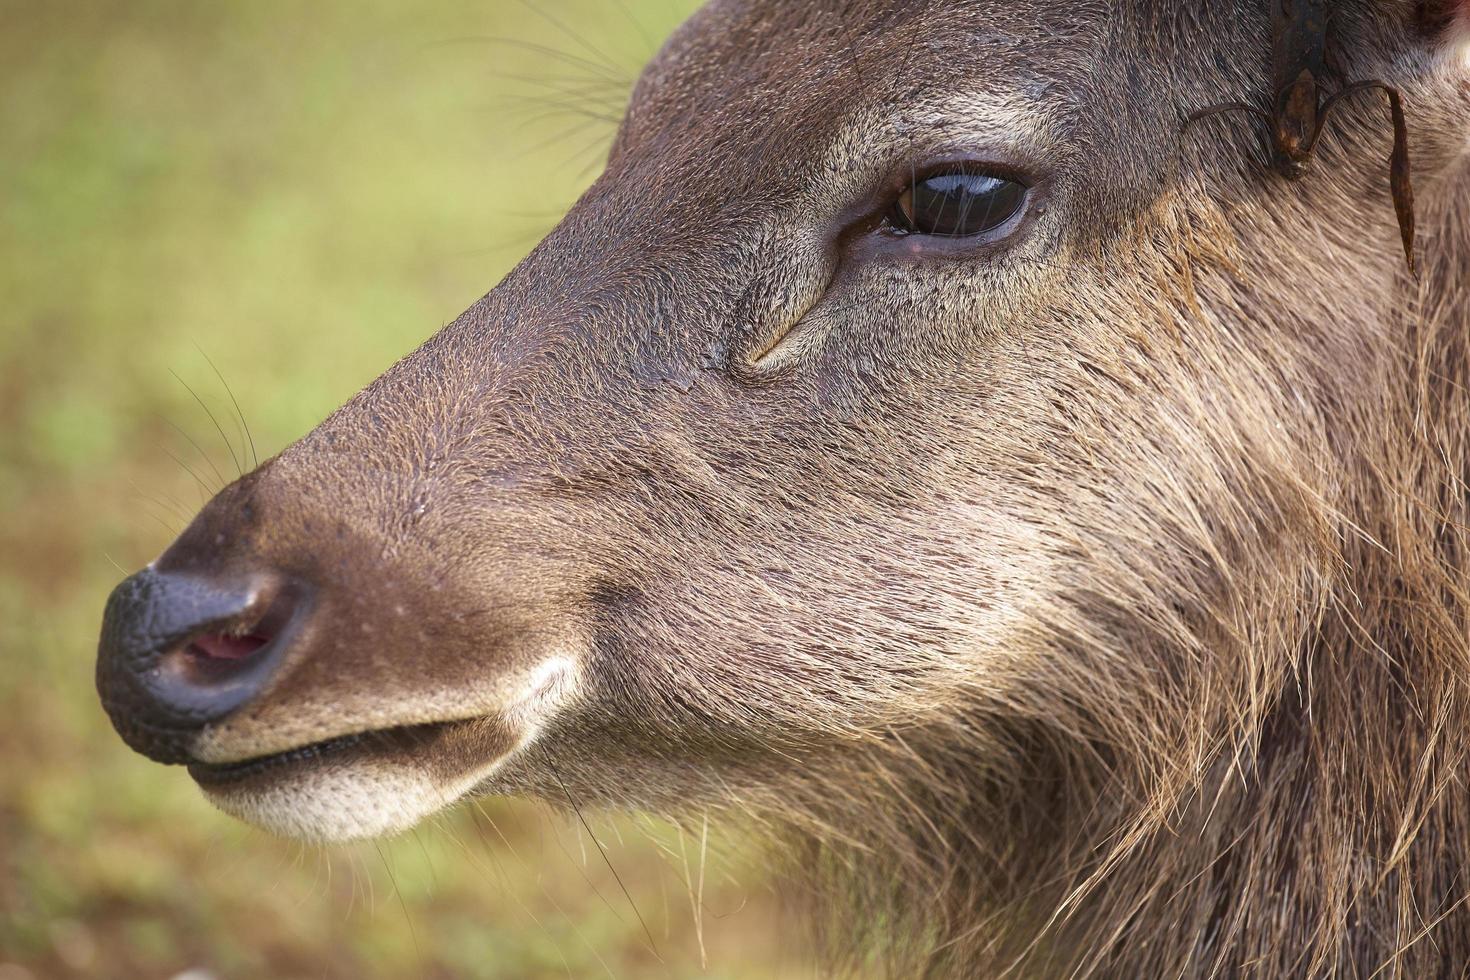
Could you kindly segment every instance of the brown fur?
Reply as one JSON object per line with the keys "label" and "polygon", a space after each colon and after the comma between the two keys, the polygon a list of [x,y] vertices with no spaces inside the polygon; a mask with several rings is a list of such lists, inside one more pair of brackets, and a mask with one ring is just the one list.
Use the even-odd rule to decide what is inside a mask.
{"label": "brown fur", "polygon": [[[1210,120],[1180,142],[1179,122],[1193,108],[1262,91],[1270,47],[1260,2],[715,2],[676,36],[642,80],[604,177],[506,283],[281,457],[215,502],[162,562],[181,569],[267,563],[324,584],[317,631],[258,703],[205,734],[209,753],[238,758],[361,729],[484,715],[437,738],[413,763],[444,774],[511,752],[477,790],[655,808],[732,807],[778,828],[813,885],[836,959],[873,959],[895,976],[1457,976],[1470,964],[1470,605],[1466,588],[1470,405],[1470,70],[1447,59],[1454,5],[1343,1],[1333,31],[1342,71],[1400,86],[1410,108],[1424,269],[1417,284],[1403,270],[1388,193],[1386,113],[1370,96],[1345,108],[1304,183],[1272,177],[1251,122]],[[1044,204],[1005,251],[921,253],[853,229],[857,213],[915,160],[960,150],[1017,160],[1039,175]],[[502,682],[556,648],[581,663],[579,695],[518,751],[491,710]]]}

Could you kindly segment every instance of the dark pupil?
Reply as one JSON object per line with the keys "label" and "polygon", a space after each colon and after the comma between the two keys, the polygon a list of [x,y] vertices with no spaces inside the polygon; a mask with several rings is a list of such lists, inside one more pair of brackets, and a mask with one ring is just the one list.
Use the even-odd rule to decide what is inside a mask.
{"label": "dark pupil", "polygon": [[914,231],[920,234],[948,237],[966,237],[981,234],[1003,225],[1019,210],[1025,196],[1025,187],[1019,183],[992,176],[957,173],[930,177],[915,184],[912,191],[912,213],[906,216]]}

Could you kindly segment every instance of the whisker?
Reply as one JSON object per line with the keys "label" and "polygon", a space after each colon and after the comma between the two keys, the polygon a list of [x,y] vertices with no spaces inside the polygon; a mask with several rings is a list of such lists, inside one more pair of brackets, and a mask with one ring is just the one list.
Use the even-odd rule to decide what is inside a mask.
{"label": "whisker", "polygon": [[577,870],[584,883],[603,904],[619,923],[626,924],[626,920],[611,903],[588,874],[586,869],[587,863],[587,855],[583,835],[577,835],[577,843],[582,856],[580,861],[575,860],[567,848],[559,832],[553,838],[558,848],[569,860]]}
{"label": "whisker", "polygon": [[648,31],[625,0],[611,0],[614,4],[625,16],[643,42],[646,56],[652,56],[658,49],[658,43]]}
{"label": "whisker", "polygon": [[178,506],[172,506],[157,496],[145,493],[133,480],[129,479],[128,483],[135,492],[136,497],[147,503],[153,504],[171,516],[187,523],[189,518],[182,512],[182,508]]}
{"label": "whisker", "polygon": [[514,105],[507,105],[501,112],[507,116],[517,115],[521,106],[531,110],[547,110],[523,120],[526,124],[560,116],[568,116],[615,127],[620,121],[621,103],[616,104],[590,99],[579,99],[574,97],[538,96],[523,95],[507,97],[505,101]]}
{"label": "whisker", "polygon": [[412,830],[412,836],[420,851],[430,872],[430,877],[434,890],[437,891],[439,887],[439,882],[437,872],[431,856],[427,848],[417,827]]}
{"label": "whisker", "polygon": [[615,93],[624,93],[627,87],[621,79],[615,84],[610,80],[598,77],[567,75],[534,75],[503,71],[487,71],[486,75],[491,78],[545,87],[555,91],[584,93],[590,95],[600,93],[609,96]]}
{"label": "whisker", "polygon": [[[171,537],[178,537],[182,532],[182,527],[176,525],[159,514],[149,509],[144,509],[142,513],[153,520],[166,530]],[[145,500],[145,504],[153,502]]]}
{"label": "whisker", "polygon": [[608,82],[631,87],[633,79],[616,66],[610,71],[607,66],[586,59],[557,48],[513,38],[489,35],[449,39],[433,43],[440,46],[475,43],[492,44],[516,48],[528,53],[551,59],[573,68],[579,68]]}
{"label": "whisker", "polygon": [[252,434],[247,421],[232,389],[214,362],[202,348],[195,344],[196,349],[209,365],[229,396],[236,413],[251,455],[252,469],[259,467],[259,460]]}
{"label": "whisker", "polygon": [[596,152],[599,146],[603,146],[605,141],[598,140],[584,146],[569,158],[569,163],[588,153],[594,153],[593,157],[577,174],[577,180],[586,180],[598,172],[601,168],[606,166],[607,160],[607,152]]}
{"label": "whisker", "polygon": [[[158,415],[157,418],[178,433],[206,461],[218,480],[221,488],[227,483],[223,474],[212,458],[188,432],[180,426],[162,415]],[[211,496],[218,491],[200,480],[201,486]],[[182,461],[166,449],[164,450],[181,465],[184,465]],[[189,474],[194,475],[191,469]]]}
{"label": "whisker", "polygon": [[238,473],[236,474],[243,476],[244,472],[240,465],[239,459],[232,443],[224,431],[217,418],[213,412],[192,387],[187,384],[177,373],[170,369],[170,373],[189,393],[204,411],[225,444]]}
{"label": "whisker", "polygon": [[590,43],[587,39],[541,7],[526,0],[519,0],[521,5],[545,21],[557,28],[576,44],[614,72],[622,72],[624,69],[609,57],[605,51]]}
{"label": "whisker", "polygon": [[[518,161],[524,160],[531,157],[581,133],[585,133],[589,127],[587,120],[582,120],[575,125],[559,132],[546,139],[535,144],[511,159]],[[555,113],[546,113],[523,122],[528,127],[539,121],[555,117]],[[612,133],[604,133],[598,135],[598,142],[605,141],[611,143]]]}
{"label": "whisker", "polygon": [[[535,880],[543,896],[559,916],[567,920],[573,933],[589,951],[610,978],[616,976],[599,951],[575,925],[564,908],[551,893],[542,877],[538,875]],[[486,813],[476,800],[472,805],[481,813],[499,838],[501,842],[524,870],[530,871],[527,864],[496,821]]]}
{"label": "whisker", "polygon": [[417,962],[421,962],[423,957],[422,951],[418,942],[416,932],[408,906],[397,881],[396,876],[379,842],[374,840],[373,845],[389,877],[397,900],[406,922]]}
{"label": "whisker", "polygon": [[696,922],[696,931],[700,952],[702,969],[708,969],[708,957],[704,937],[703,919],[705,906],[704,899],[705,874],[707,865],[709,820],[707,811],[703,813],[699,860],[699,869],[697,889],[697,904],[698,914]]}
{"label": "whisker", "polygon": [[182,468],[198,485],[203,495],[201,499],[201,506],[216,492],[183,460],[166,447],[158,447],[172,460]]}
{"label": "whisker", "polygon": [[613,865],[601,843],[591,830],[579,806],[557,770],[552,767],[552,772],[583,828],[591,839],[623,893],[643,930],[651,952],[660,963],[664,962],[658,950],[652,934],[638,909],[636,904],[618,872]]}

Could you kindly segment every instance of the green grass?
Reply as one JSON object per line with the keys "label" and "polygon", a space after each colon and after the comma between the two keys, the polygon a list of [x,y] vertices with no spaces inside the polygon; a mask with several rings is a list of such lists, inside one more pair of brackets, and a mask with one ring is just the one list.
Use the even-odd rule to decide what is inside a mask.
{"label": "green grass", "polygon": [[[159,552],[246,449],[212,359],[239,398],[261,455],[278,450],[497,282],[590,180],[612,128],[546,104],[568,85],[614,115],[623,90],[590,85],[582,43],[518,2],[95,0],[0,3],[0,778],[0,977],[166,977],[194,967],[222,977],[688,977],[759,977],[811,976],[803,947],[777,928],[783,916],[761,869],[721,832],[703,863],[699,834],[632,817],[592,819],[633,899],[630,905],[581,826],[563,816],[500,800],[452,815],[401,840],[325,852],[271,839],[213,812],[182,773],[149,764],[122,747],[96,703],[92,678],[97,626],[108,589]],[[593,38],[626,80],[692,6],[687,0],[630,0],[639,24],[610,0],[535,0],[537,7]],[[495,39],[513,38],[565,53],[553,57]],[[224,424],[218,433],[190,388]],[[632,905],[654,933],[655,956]]]}

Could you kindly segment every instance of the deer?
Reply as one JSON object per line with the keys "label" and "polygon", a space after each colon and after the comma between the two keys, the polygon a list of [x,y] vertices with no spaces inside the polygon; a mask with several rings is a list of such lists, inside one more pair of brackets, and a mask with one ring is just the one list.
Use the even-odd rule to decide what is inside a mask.
{"label": "deer", "polygon": [[876,963],[900,977],[1420,977],[1459,975],[1470,962],[1470,3],[1459,0],[1340,0],[1330,12],[1324,86],[1371,78],[1401,94],[1413,166],[1417,277],[1406,269],[1383,166],[1395,139],[1373,99],[1342,100],[1303,180],[1283,180],[1250,112],[1186,122],[1200,107],[1271,95],[1274,1],[712,0],[670,38],[638,80],[601,174],[560,223],[498,286],[293,445],[218,493],[158,559],[116,587],[104,612],[96,671],[101,702],[125,743],[156,762],[180,766],[227,813],[284,836],[326,843],[398,833],[467,798],[502,795],[604,808],[758,816],[805,895],[833,973]]}

